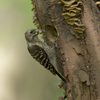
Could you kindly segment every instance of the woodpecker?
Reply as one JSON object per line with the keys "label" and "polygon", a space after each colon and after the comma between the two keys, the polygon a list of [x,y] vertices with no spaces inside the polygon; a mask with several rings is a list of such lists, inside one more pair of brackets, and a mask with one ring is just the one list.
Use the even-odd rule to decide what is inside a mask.
{"label": "woodpecker", "polygon": [[46,43],[43,42],[39,39],[38,34],[43,30],[37,29],[30,29],[26,31],[25,34],[25,38],[27,42],[27,46],[29,47],[27,47],[29,52],[32,57],[42,65],[54,75],[58,75],[59,79],[60,78],[65,82],[66,81],[64,77],[58,72],[54,66],[56,66],[55,61],[56,63],[56,58],[55,57],[53,48],[49,47]]}

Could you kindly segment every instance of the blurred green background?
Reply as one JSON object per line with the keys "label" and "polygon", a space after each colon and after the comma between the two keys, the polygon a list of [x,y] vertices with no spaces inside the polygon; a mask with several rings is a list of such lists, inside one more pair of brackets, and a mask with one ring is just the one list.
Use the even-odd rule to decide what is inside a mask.
{"label": "blurred green background", "polygon": [[0,100],[58,100],[59,95],[60,96],[63,96],[63,90],[59,89],[57,85],[60,83],[60,79],[57,77],[53,76],[50,72],[45,69],[32,58],[29,54],[27,50],[27,47],[26,42],[24,36],[24,34],[26,30],[31,28],[35,28],[35,27],[32,22],[31,0],[0,0]]}

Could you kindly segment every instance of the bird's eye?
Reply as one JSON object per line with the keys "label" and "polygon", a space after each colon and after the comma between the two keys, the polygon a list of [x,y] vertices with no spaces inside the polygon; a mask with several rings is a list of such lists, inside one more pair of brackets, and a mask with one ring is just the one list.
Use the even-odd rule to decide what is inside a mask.
{"label": "bird's eye", "polygon": [[34,32],[30,31],[31,34]]}

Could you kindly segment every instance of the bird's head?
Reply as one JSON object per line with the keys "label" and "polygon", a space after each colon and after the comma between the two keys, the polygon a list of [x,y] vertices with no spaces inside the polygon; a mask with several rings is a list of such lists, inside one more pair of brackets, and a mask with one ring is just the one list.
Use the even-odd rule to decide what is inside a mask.
{"label": "bird's head", "polygon": [[33,42],[36,41],[34,42],[39,41],[38,36],[37,36],[39,33],[37,29],[28,29],[25,33],[25,37],[27,42]]}

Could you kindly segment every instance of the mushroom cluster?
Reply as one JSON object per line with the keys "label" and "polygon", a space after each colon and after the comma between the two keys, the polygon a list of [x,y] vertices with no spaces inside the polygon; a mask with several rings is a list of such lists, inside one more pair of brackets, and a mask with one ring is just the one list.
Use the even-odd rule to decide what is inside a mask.
{"label": "mushroom cluster", "polygon": [[82,21],[81,23],[79,16],[80,17],[81,12],[83,3],[82,4],[81,0],[68,0],[64,1],[66,0],[62,0],[57,4],[65,4],[63,6],[63,10],[62,17],[63,15],[65,19],[67,23],[67,24],[75,26],[73,30],[78,33],[83,33],[85,31],[85,27],[83,23],[82,25]]}
{"label": "mushroom cluster", "polygon": [[36,6],[34,2],[32,1],[34,0],[31,0],[32,2],[33,7],[32,5],[33,16],[32,14],[33,23],[36,25],[37,29],[41,29],[41,27],[39,23],[36,10]]}

